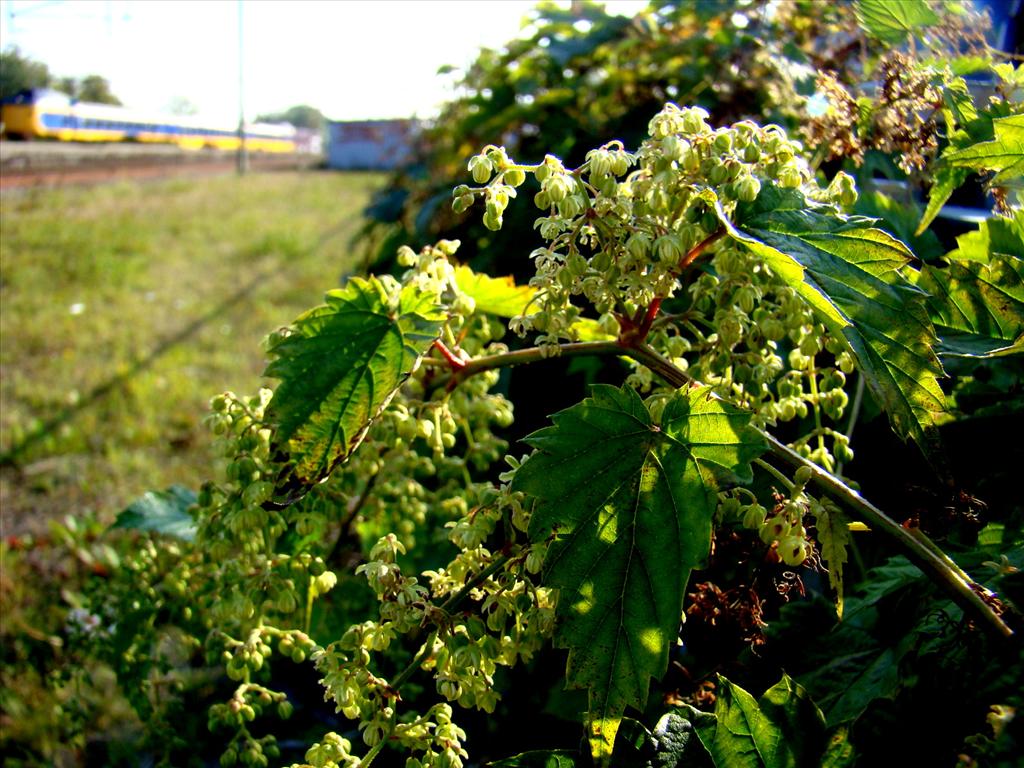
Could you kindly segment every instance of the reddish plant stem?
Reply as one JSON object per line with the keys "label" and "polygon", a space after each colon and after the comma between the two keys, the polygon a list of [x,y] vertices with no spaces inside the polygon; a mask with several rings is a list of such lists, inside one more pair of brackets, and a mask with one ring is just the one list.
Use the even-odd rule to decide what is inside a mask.
{"label": "reddish plant stem", "polygon": [[699,256],[703,253],[705,249],[719,240],[726,234],[726,229],[722,227],[717,230],[695,245],[689,250],[680,262],[677,269],[677,275],[688,269]]}
{"label": "reddish plant stem", "polygon": [[[656,297],[647,308],[646,312],[639,310],[631,328],[623,325],[621,337],[626,345],[641,343],[645,340],[658,313],[663,299],[662,297]],[[727,233],[723,226],[709,235],[690,249],[681,260],[675,273],[678,277],[698,259],[707,248],[719,240]]]}
{"label": "reddish plant stem", "polygon": [[642,341],[646,338],[651,328],[652,324],[658,313],[663,299],[659,296],[652,300],[652,301],[639,325],[637,332],[638,339]]}
{"label": "reddish plant stem", "polygon": [[433,347],[439,351],[454,371],[460,371],[466,367],[466,362],[462,360],[451,351],[440,339],[436,339],[433,343]]}

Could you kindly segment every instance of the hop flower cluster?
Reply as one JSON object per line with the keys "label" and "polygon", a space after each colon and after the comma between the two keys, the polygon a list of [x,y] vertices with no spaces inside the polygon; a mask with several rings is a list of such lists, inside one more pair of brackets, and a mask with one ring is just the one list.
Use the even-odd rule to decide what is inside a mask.
{"label": "hop flower cluster", "polygon": [[849,204],[854,193],[848,180],[824,190],[818,188],[801,156],[802,147],[777,126],[762,127],[746,120],[717,130],[707,123],[708,114],[699,107],[681,108],[671,103],[650,121],[650,136],[635,154],[627,152],[617,140],[591,151],[580,168],[568,169],[551,155],[535,166],[516,165],[501,149],[489,148],[472,163],[475,180],[487,185],[476,188],[462,186],[456,189],[455,208],[464,209],[477,195],[489,200],[511,187],[507,173],[532,173],[541,186],[533,202],[547,213],[535,225],[548,244],[532,252],[536,273],[529,283],[540,290],[531,313],[513,319],[510,326],[519,335],[538,331],[537,344],[551,347],[577,337],[579,316],[592,309],[602,329],[623,328],[623,317],[630,317],[656,299],[672,298],[683,284],[680,277],[694,258],[723,234],[723,221],[739,204],[753,202],[767,181],[784,188],[804,187],[813,197]]}

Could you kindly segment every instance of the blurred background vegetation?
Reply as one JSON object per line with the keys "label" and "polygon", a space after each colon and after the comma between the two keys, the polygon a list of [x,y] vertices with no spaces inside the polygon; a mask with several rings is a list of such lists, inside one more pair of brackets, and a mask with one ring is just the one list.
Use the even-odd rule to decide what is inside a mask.
{"label": "blurred background vegetation", "polygon": [[[524,278],[530,273],[534,213],[526,203],[508,209],[500,242],[480,224],[479,210],[456,216],[450,206],[452,187],[467,180],[466,161],[486,144],[503,144],[515,159],[536,163],[547,151],[577,165],[587,150],[615,138],[634,148],[665,101],[708,108],[713,125],[749,118],[798,130],[815,108],[816,73],[831,70],[842,83],[863,85],[887,45],[862,31],[850,2],[658,2],[632,18],[607,15],[598,4],[540,5],[528,36],[482,54],[463,76],[457,96],[425,130],[415,163],[392,176],[283,174],[22,192],[0,198],[0,315],[1,325],[0,498],[5,536],[0,591],[4,607],[0,745],[12,765],[135,764],[130,746],[144,729],[117,691],[109,670],[64,648],[77,591],[118,565],[118,549],[133,543],[101,536],[114,514],[142,492],[178,483],[195,488],[216,460],[201,422],[208,397],[226,389],[252,393],[261,382],[263,336],[311,305],[351,269],[390,270],[399,244],[421,247],[442,237],[463,241],[459,253],[474,269]],[[920,765],[943,764],[971,739],[994,756],[990,765],[1012,765],[1013,743],[996,747],[986,720],[990,702],[1005,699],[1024,667],[1019,649],[982,647],[963,634],[943,600],[887,558],[893,553],[874,540],[850,569],[851,595],[846,634],[829,634],[828,606],[812,601],[771,608],[781,618],[765,657],[793,672],[846,646],[855,656],[831,678],[818,671],[821,691],[864,683],[850,669],[870,665],[886,682],[880,698],[865,686],[860,742],[880,766],[894,733],[920,750]],[[938,491],[914,447],[900,444],[868,403],[857,428],[857,463],[849,471],[883,507],[942,521],[949,541],[964,543],[965,560],[977,567],[1020,531],[1023,496],[1010,481],[1021,456],[985,438],[995,417],[1004,431],[1021,396],[1021,374],[999,363],[961,373],[974,397],[966,417],[945,427],[967,512],[975,493],[1002,527],[981,543],[967,518],[947,523],[948,490]],[[889,153],[873,150],[855,172],[862,192],[859,212],[879,216],[925,259],[940,257],[966,227],[951,223],[922,239],[913,236],[922,198]],[[695,669],[715,668],[757,684],[761,660],[715,628],[694,626],[693,656],[675,659]],[[555,374],[579,383],[602,379],[601,367],[554,362],[517,372],[504,383],[518,403],[516,436],[536,427],[553,406],[531,409],[528,395]],[[514,686],[493,721],[510,723],[525,712],[550,718],[532,734],[539,746],[558,746],[558,714],[576,706],[571,696]],[[202,765],[205,724],[195,701],[189,737]],[[494,755],[513,752],[521,735],[492,731]],[[822,630],[820,646],[797,633],[813,610]],[[737,577],[724,557],[706,575],[724,584]],[[664,683],[664,695],[687,684],[678,664]],[[943,53],[952,64],[969,67],[970,51],[949,48]],[[30,73],[42,84],[56,84],[48,71]],[[830,176],[843,162],[820,157]],[[316,114],[282,115],[316,124]],[[554,668],[562,662],[551,655],[536,662]],[[1007,570],[1007,588],[1020,588]]]}

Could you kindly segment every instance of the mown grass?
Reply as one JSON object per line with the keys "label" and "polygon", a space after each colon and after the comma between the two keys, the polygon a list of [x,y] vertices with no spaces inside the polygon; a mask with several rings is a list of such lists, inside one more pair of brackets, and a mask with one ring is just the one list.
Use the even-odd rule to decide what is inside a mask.
{"label": "mown grass", "polygon": [[374,175],[311,173],[261,174],[10,193],[0,199],[0,455],[0,511],[5,535],[39,530],[50,517],[92,511],[109,518],[141,492],[178,483],[194,487],[209,475],[213,459],[202,420],[209,397],[226,389],[249,393],[261,386],[263,336],[315,303],[355,264],[348,242],[359,224],[359,214],[380,179]]}

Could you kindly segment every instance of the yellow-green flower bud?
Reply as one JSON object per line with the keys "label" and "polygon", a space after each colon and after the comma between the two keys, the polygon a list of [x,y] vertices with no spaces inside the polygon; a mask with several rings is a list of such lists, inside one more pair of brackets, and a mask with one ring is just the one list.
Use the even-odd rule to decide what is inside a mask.
{"label": "yellow-green flower bud", "polygon": [[789,536],[780,540],[778,550],[783,562],[790,566],[795,567],[800,566],[806,559],[809,554],[810,547],[807,541],[801,537]]}
{"label": "yellow-green flower bud", "polygon": [[490,180],[493,169],[491,161],[486,156],[478,155],[471,158],[468,165],[468,168],[475,182],[482,184]]}
{"label": "yellow-green flower bud", "polygon": [[489,211],[483,215],[483,223],[489,230],[494,231],[500,230],[503,220],[501,215]]}
{"label": "yellow-green flower bud", "polygon": [[628,170],[630,163],[629,155],[623,150],[618,150],[613,154],[611,170],[615,176],[623,176]]}
{"label": "yellow-green flower bud", "polygon": [[742,518],[742,523],[745,528],[752,530],[759,530],[765,521],[766,510],[762,505],[755,503],[747,507]]}
{"label": "yellow-green flower bud", "polygon": [[795,166],[791,165],[786,165],[779,171],[778,181],[779,185],[784,188],[795,188],[800,186],[802,182],[801,174]]}
{"label": "yellow-green flower bud", "polygon": [[792,527],[784,514],[778,514],[766,520],[763,524],[760,533],[760,538],[766,543],[770,543],[788,535]]}
{"label": "yellow-green flower bud", "polygon": [[680,139],[674,135],[670,135],[661,140],[661,147],[663,155],[669,160],[678,162],[690,148],[689,142]]}
{"label": "yellow-green flower bud", "polygon": [[549,177],[544,183],[543,190],[546,191],[551,202],[556,204],[562,201],[570,192],[570,186],[568,181],[564,175],[559,174]]}
{"label": "yellow-green flower bud", "polygon": [[557,206],[560,215],[564,218],[573,218],[580,214],[584,208],[583,202],[579,196],[575,195],[569,195],[559,202]]}
{"label": "yellow-green flower bud", "polygon": [[517,168],[512,168],[504,172],[503,178],[504,182],[514,187],[520,186],[525,180],[526,176],[525,172]]}
{"label": "yellow-green flower bud", "polygon": [[833,199],[838,201],[843,207],[850,208],[856,203],[858,195],[855,185],[854,179],[848,174],[844,172],[839,172],[830,186],[830,192],[832,193]]}
{"label": "yellow-green flower bud", "polygon": [[602,178],[608,175],[612,172],[612,159],[611,154],[607,150],[599,149],[595,149],[587,153],[587,160],[589,164],[589,170],[592,178]]}
{"label": "yellow-green flower bud", "polygon": [[709,116],[708,112],[702,108],[698,107],[692,107],[683,111],[682,120],[682,129],[685,133],[693,135],[704,132],[707,128],[706,120]]}
{"label": "yellow-green flower bud", "polygon": [[656,257],[660,261],[668,263],[673,263],[679,260],[683,254],[683,250],[681,240],[677,234],[671,233],[660,237],[655,241],[654,248]]}
{"label": "yellow-green flower bud", "polygon": [[642,232],[635,232],[628,240],[626,244],[627,251],[638,261],[643,261],[647,259],[650,251],[651,241],[650,236]]}
{"label": "yellow-green flower bud", "polygon": [[501,171],[509,164],[509,160],[503,146],[499,148],[493,147],[486,153],[487,159],[491,162],[492,166],[495,170]]}
{"label": "yellow-green flower bud", "polygon": [[737,199],[744,202],[751,202],[756,199],[761,189],[761,185],[759,180],[751,176],[747,176],[738,180],[735,184],[735,190]]}
{"label": "yellow-green flower bud", "polygon": [[471,194],[462,195],[454,199],[452,204],[452,208],[455,213],[461,214],[470,208],[475,201],[474,195],[470,193]]}

